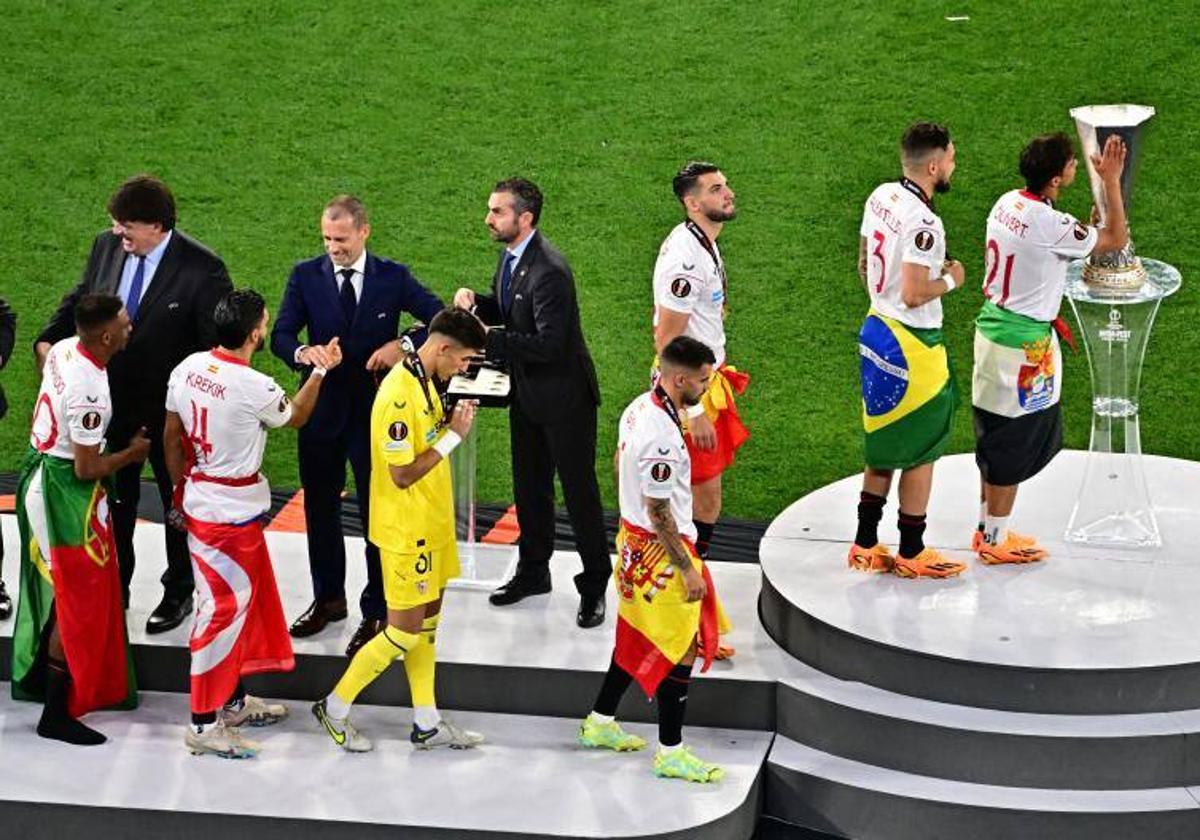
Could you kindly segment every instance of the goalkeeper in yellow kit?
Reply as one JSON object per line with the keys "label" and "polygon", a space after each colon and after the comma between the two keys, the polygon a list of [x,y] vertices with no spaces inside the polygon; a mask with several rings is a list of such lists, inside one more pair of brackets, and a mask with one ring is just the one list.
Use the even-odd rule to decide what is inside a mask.
{"label": "goalkeeper in yellow kit", "polygon": [[333,741],[350,752],[366,752],[373,745],[349,723],[350,707],[360,692],[397,660],[403,660],[412,698],[414,719],[410,740],[415,748],[424,749],[440,746],[463,749],[483,743],[482,735],[457,727],[439,714],[434,697],[435,641],[443,591],[448,580],[459,575],[449,454],[470,431],[476,407],[472,401],[460,401],[449,414],[443,404],[445,383],[455,374],[466,370],[469,358],[484,350],[486,335],[483,325],[465,309],[446,308],[431,320],[427,341],[385,377],[374,400],[371,418],[371,461],[369,541],[380,549],[388,626],[358,651],[333,691],[311,709]]}

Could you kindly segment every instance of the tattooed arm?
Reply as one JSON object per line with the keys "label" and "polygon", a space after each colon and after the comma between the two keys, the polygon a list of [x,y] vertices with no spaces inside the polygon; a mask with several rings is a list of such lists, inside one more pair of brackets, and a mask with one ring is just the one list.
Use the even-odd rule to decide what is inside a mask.
{"label": "tattooed arm", "polygon": [[646,497],[646,505],[648,514],[659,542],[664,548],[672,565],[681,571],[689,602],[701,600],[707,592],[703,577],[693,564],[692,558],[683,541],[670,508],[670,500]]}

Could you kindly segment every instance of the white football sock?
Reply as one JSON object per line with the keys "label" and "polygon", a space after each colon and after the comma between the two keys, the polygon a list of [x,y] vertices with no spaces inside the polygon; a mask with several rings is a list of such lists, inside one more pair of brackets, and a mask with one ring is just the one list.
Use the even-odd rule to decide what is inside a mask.
{"label": "white football sock", "polygon": [[1003,541],[1007,533],[1007,528],[1008,516],[1001,517],[988,515],[985,521],[984,538],[986,542],[992,545],[998,545]]}

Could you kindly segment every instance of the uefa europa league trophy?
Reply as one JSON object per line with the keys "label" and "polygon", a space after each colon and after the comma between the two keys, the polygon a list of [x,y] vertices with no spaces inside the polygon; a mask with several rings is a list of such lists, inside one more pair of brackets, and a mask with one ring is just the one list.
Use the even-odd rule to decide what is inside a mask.
{"label": "uefa europa league trophy", "polygon": [[[1147,485],[1141,453],[1138,399],[1141,370],[1150,333],[1161,301],[1178,290],[1182,279],[1178,270],[1160,261],[1137,257],[1131,240],[1122,250],[1094,255],[1070,265],[1066,293],[1082,332],[1089,365],[1093,395],[1091,439],[1082,483],[1067,527],[1066,540],[1070,542],[1119,547],[1158,547],[1162,540]],[[1155,113],[1153,108],[1133,105],[1079,107],[1069,112],[1076,121],[1101,226],[1106,223],[1104,186],[1089,159],[1113,133],[1121,137],[1128,150],[1121,186],[1123,202],[1128,213],[1143,124]]]}

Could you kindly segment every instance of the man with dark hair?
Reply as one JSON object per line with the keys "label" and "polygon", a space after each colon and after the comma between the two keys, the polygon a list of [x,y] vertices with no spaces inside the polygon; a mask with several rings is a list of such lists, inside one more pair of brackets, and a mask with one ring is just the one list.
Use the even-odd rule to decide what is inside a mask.
{"label": "man with dark hair", "polygon": [[29,449],[19,473],[16,500],[21,541],[20,600],[13,640],[12,689],[15,699],[45,700],[38,735],[78,745],[102,744],[106,737],[76,719],[90,711],[122,704],[129,709],[136,704],[136,691],[129,659],[116,548],[109,512],[108,477],[145,457],[151,445],[142,429],[137,431],[123,450],[104,455],[105,437],[113,412],[106,367],[129,344],[131,322],[118,296],[80,295],[73,307],[76,335],[56,342],[45,355],[40,391],[34,408]]}
{"label": "man with dark hair", "polygon": [[622,751],[641,750],[646,741],[624,731],[614,719],[620,699],[635,678],[647,696],[658,700],[659,743],[652,766],[656,775],[700,782],[717,782],[724,774],[721,768],[697,758],[681,741],[689,680],[697,653],[702,655],[704,672],[715,656],[718,634],[729,629],[708,571],[694,544],[697,536],[692,509],[691,456],[684,439],[683,412],[698,403],[709,388],[717,358],[709,346],[689,336],[677,336],[661,348],[659,355],[659,375],[651,391],[636,398],[622,414],[616,457],[621,520],[617,541],[618,561],[614,576],[619,600],[616,640],[611,662],[592,712],[582,723],[577,740],[584,746]]}
{"label": "man with dark hair", "polygon": [[371,517],[369,539],[380,551],[388,625],[356,653],[345,673],[329,695],[313,705],[312,712],[336,744],[352,753],[371,750],[371,742],[355,730],[348,720],[350,708],[360,692],[399,659],[403,660],[415,711],[410,740],[416,750],[444,746],[461,750],[483,743],[483,736],[448,722],[437,709],[434,691],[436,633],[446,582],[459,574],[449,454],[470,432],[477,404],[461,400],[447,413],[443,388],[455,374],[466,371],[470,357],[483,350],[486,340],[483,326],[472,314],[460,309],[445,309],[430,321],[428,339],[385,376],[375,400],[371,418]]}
{"label": "man with dark hair", "polygon": [[[369,533],[370,415],[378,379],[401,360],[400,321],[403,312],[425,323],[443,308],[441,301],[412,275],[407,266],[376,255],[366,248],[371,229],[363,201],[345,193],[328,201],[319,220],[326,254],[296,264],[288,280],[270,341],[272,353],[303,375],[327,362],[320,348],[338,337],[346,363],[328,375],[324,397],[297,438],[299,470],[302,484],[313,601],[291,627],[293,637],[308,637],[347,617],[345,590],[346,553],[341,521],[342,493],[345,487],[347,459],[354,475],[363,534]],[[384,628],[386,614],[378,550],[368,541],[365,547],[367,583],[359,598],[361,621],[346,650],[348,657]],[[300,343],[300,331],[307,330],[307,343]]]}
{"label": "man with dark hair", "polygon": [[1087,226],[1054,206],[1061,192],[1075,180],[1077,162],[1072,143],[1064,133],[1037,136],[1021,152],[1019,167],[1026,189],[1008,191],[994,204],[987,221],[985,301],[976,322],[972,397],[976,440],[976,459],[981,475],[981,511],[971,547],[986,565],[1042,561],[1049,553],[1032,538],[1007,529],[1019,484],[1035,475],[1052,460],[1062,446],[1061,392],[1063,367],[1058,332],[1070,337],[1059,315],[1070,260],[1122,248],[1129,241],[1120,183],[1126,151],[1119,137],[1113,135],[1092,161],[1105,186],[1107,224],[1099,228]]}
{"label": "man with dark hair", "polygon": [[[0,298],[0,370],[6,365],[10,358],[15,343],[16,321],[16,316],[7,302]],[[5,620],[10,617],[12,610],[12,604],[11,599],[7,592],[2,577],[0,577],[0,620]],[[7,414],[7,402],[3,388],[0,386],[0,420]],[[4,552],[2,532],[0,535],[0,575],[2,575]]]}
{"label": "man with dark hair", "polygon": [[594,366],[583,336],[573,275],[563,255],[536,229],[542,206],[541,190],[525,179],[515,178],[498,182],[490,196],[485,221],[493,239],[504,244],[489,296],[461,287],[455,296],[455,305],[472,310],[488,325],[487,356],[506,361],[513,385],[510,419],[513,483],[520,535],[518,565],[514,577],[489,596],[491,604],[502,607],[551,590],[549,561],[554,549],[555,513],[554,475],[557,471],[584,569],[574,580],[581,597],[576,619],[579,627],[595,627],[604,622],[605,592],[612,568],[595,470],[597,415],[600,397]]}
{"label": "man with dark hair", "polygon": [[[188,354],[211,348],[215,342],[212,319],[214,304],[232,285],[223,262],[211,250],[176,228],[175,200],[166,185],[152,176],[138,175],[124,182],[107,202],[113,228],[97,236],[80,282],[64,299],[36,340],[35,349],[40,369],[52,344],[72,335],[71,310],[82,295],[90,293],[116,294],[124,303],[133,327],[128,351],[115,358],[108,372],[113,402],[113,416],[107,439],[111,447],[124,447],[139,428],[146,427],[151,441],[149,460],[164,511],[171,505],[171,483],[162,452],[163,402],[170,373]],[[178,626],[191,612],[193,583],[185,538],[177,530],[165,528],[166,568],[161,578],[165,595],[147,619],[147,633],[160,633]],[[142,463],[131,463],[116,475],[112,509],[124,600],[127,605],[136,560],[133,539],[141,488]]]}
{"label": "man with dark hair", "polygon": [[[750,376],[727,363],[725,321],[728,310],[727,274],[717,240],[725,224],[736,217],[735,195],[718,166],[704,161],[690,161],[673,177],[673,190],[688,217],[674,228],[661,245],[653,275],[655,349],[659,352],[679,334],[697,338],[711,349],[717,362],[708,390],[701,401],[686,411],[685,436],[691,460],[697,552],[707,560],[709,547],[722,504],[722,473],[733,463],[736,451],[750,435],[739,415],[735,398],[747,388]],[[733,651],[723,648],[722,659]]]}
{"label": "man with dark hair", "polygon": [[[848,554],[849,567],[864,571],[891,571],[902,577],[948,577],[960,574],[966,566],[924,545],[926,510],[932,486],[933,465],[945,449],[950,434],[956,401],[942,334],[941,296],[964,283],[964,269],[959,261],[948,259],[944,228],[932,204],[932,194],[948,192],[955,167],[955,147],[945,126],[920,122],[907,128],[899,145],[903,178],[877,186],[866,202],[860,229],[859,272],[872,304],[859,336],[866,466],[858,510],[858,530]],[[896,469],[902,472],[899,484],[899,549],[896,556],[878,540],[877,529]]]}
{"label": "man with dark hair", "polygon": [[264,535],[263,516],[270,507],[270,486],[260,470],[269,428],[301,428],[313,412],[327,368],[337,367],[342,357],[337,338],[319,349],[328,366],[316,369],[291,402],[274,379],[251,368],[252,355],[263,346],[270,318],[262,297],[251,289],[229,291],[218,303],[213,316],[219,347],[189,356],[173,370],[167,390],[164,445],[168,467],[177,488],[172,520],[185,528],[197,585],[197,607],[191,635],[191,723],[185,734],[185,746],[194,754],[208,753],[230,758],[250,757],[258,753],[258,745],[241,737],[240,725],[265,726],[285,718],[288,709],[246,694],[241,678],[246,674],[292,670],[295,661]]}

